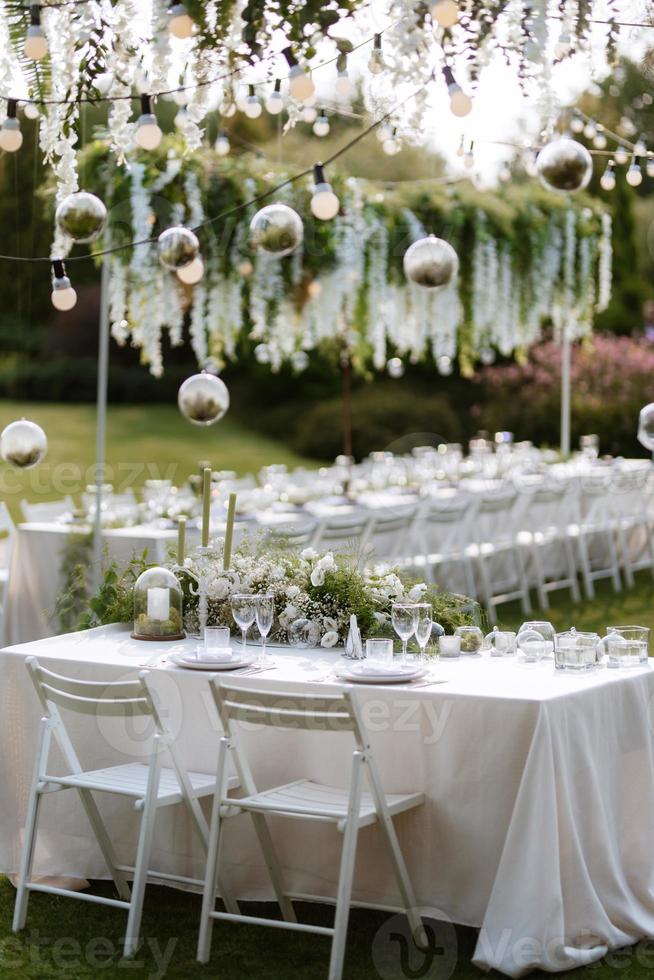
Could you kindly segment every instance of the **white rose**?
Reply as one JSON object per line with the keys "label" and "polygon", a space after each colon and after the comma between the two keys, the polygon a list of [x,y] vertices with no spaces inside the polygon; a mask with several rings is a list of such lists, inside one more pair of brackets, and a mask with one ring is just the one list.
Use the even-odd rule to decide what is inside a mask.
{"label": "white rose", "polygon": [[338,624],[336,620],[331,617],[326,616],[323,620],[323,624],[326,630],[331,630],[329,631],[337,630]]}
{"label": "white rose", "polygon": [[311,548],[306,548],[300,553],[300,557],[305,560],[312,560],[318,557],[318,553],[315,549]]}
{"label": "white rose", "polygon": [[411,602],[416,602],[420,600],[427,589],[426,583],[418,583],[412,587],[408,594],[408,600]]}
{"label": "white rose", "polygon": [[323,585],[325,581],[325,575],[323,570],[318,566],[312,571],[310,579],[313,586],[316,587]]}
{"label": "white rose", "polygon": [[321,647],[326,648],[331,648],[335,646],[338,642],[338,633],[334,630],[330,630],[324,634],[321,640]]}

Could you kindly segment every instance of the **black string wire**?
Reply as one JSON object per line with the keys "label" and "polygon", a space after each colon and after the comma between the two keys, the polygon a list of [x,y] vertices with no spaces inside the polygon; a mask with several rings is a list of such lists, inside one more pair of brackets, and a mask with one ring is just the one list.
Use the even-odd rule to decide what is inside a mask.
{"label": "black string wire", "polygon": [[[193,226],[190,230],[197,232],[245,210],[277,193],[284,188],[313,173],[313,165],[259,193],[249,200]],[[398,103],[323,161],[324,166],[331,164],[391,117],[408,102],[418,96],[435,78],[435,71],[432,71],[430,77],[417,89]],[[113,246],[87,254],[67,257],[66,263],[86,261],[143,245],[149,245],[157,243],[157,238],[151,237]],[[48,256],[25,257],[0,254],[0,260],[30,263],[52,263],[52,258]]]}

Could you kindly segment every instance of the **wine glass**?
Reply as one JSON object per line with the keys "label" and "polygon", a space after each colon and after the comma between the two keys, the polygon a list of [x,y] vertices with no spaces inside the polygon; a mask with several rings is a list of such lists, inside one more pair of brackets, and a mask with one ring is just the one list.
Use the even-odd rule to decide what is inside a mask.
{"label": "wine glass", "polygon": [[248,629],[255,622],[256,614],[256,596],[244,594],[234,594],[231,598],[231,609],[233,617],[236,623],[240,627],[242,634],[242,650],[244,656],[246,654],[247,644],[246,638]]}
{"label": "wine glass", "polygon": [[416,604],[399,603],[395,603],[392,607],[391,621],[394,629],[402,642],[402,663],[406,662],[407,647],[408,641],[415,631],[417,623],[418,612]]}
{"label": "wine glass", "polygon": [[260,595],[255,597],[256,610],[255,614],[257,626],[262,638],[262,648],[259,660],[261,664],[265,663],[266,653],[266,643],[267,637],[272,627],[274,615],[274,597],[268,593],[264,595]]}
{"label": "wine glass", "polygon": [[424,663],[425,657],[425,651],[428,643],[431,637],[433,620],[432,604],[428,603],[416,603],[417,617],[415,632],[420,651],[420,661]]}

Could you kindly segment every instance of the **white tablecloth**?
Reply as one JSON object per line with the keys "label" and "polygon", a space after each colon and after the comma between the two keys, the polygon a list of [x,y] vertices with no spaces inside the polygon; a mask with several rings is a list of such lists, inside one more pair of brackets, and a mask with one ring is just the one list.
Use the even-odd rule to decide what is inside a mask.
{"label": "white tablecloth", "polygon": [[[481,928],[474,962],[518,976],[537,966],[555,972],[599,958],[608,949],[654,935],[654,874],[651,839],[654,822],[654,757],[651,726],[654,673],[647,668],[571,675],[555,671],[551,663],[524,666],[513,660],[473,657],[439,663],[435,669],[443,683],[415,690],[365,687],[357,689],[387,792],[425,791],[426,805],[397,819],[399,834],[421,905],[438,910],[457,923]],[[6,649],[0,655],[0,872],[16,871],[39,713],[23,661],[30,654],[84,679],[115,679],[170,650],[170,646],[131,641],[125,628],[107,627]],[[244,739],[260,789],[302,776],[345,785],[352,746],[348,735],[267,731],[246,731]],[[155,669],[154,681],[166,708],[166,720],[190,769],[211,771],[215,763],[218,726],[204,674],[165,667]],[[101,877],[107,875],[77,799],[66,794],[45,799],[36,873]],[[327,896],[333,894],[340,842],[332,827],[277,820],[274,829],[290,890]],[[140,757],[146,743],[140,729],[126,730],[120,722],[70,719],[84,765],[98,766]],[[152,867],[201,878],[203,859],[185,815],[176,809],[158,817]],[[224,855],[239,896],[266,900],[273,896],[246,817],[230,822]],[[317,678],[338,654],[274,650],[277,669],[241,680],[256,687],[328,690]],[[394,882],[376,829],[361,834],[354,897],[372,903],[397,904]],[[128,863],[138,824],[129,804],[103,797],[99,802],[119,843],[119,859]]]}
{"label": "white tablecloth", "polygon": [[[57,622],[53,614],[57,598],[64,586],[60,574],[61,561],[69,534],[90,533],[90,529],[76,531],[68,525],[54,523],[34,523],[18,525],[12,552],[8,591],[4,606],[3,626],[4,642],[8,644],[24,642],[51,636],[57,632]],[[141,554],[147,547],[149,559],[156,562],[165,560],[169,548],[176,546],[177,531],[141,526],[109,530],[103,531],[103,545],[110,558],[126,564],[134,554]],[[200,532],[189,527],[188,532],[189,543],[196,543]]]}

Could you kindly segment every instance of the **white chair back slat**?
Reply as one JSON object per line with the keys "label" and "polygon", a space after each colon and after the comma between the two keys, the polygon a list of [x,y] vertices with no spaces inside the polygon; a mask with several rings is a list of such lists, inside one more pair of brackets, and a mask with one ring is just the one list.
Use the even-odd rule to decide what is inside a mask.
{"label": "white chair back slat", "polygon": [[343,731],[356,731],[357,725],[353,714],[351,699],[346,695],[322,696],[300,695],[284,692],[270,692],[240,687],[214,680],[212,688],[221,720],[227,734],[231,731],[231,721],[235,720],[267,726],[302,730]]}
{"label": "white chair back slat", "polygon": [[20,503],[21,512],[26,522],[49,522],[54,521],[66,514],[72,513],[74,509],[74,501],[69,495],[61,500],[33,503],[23,500]]}

